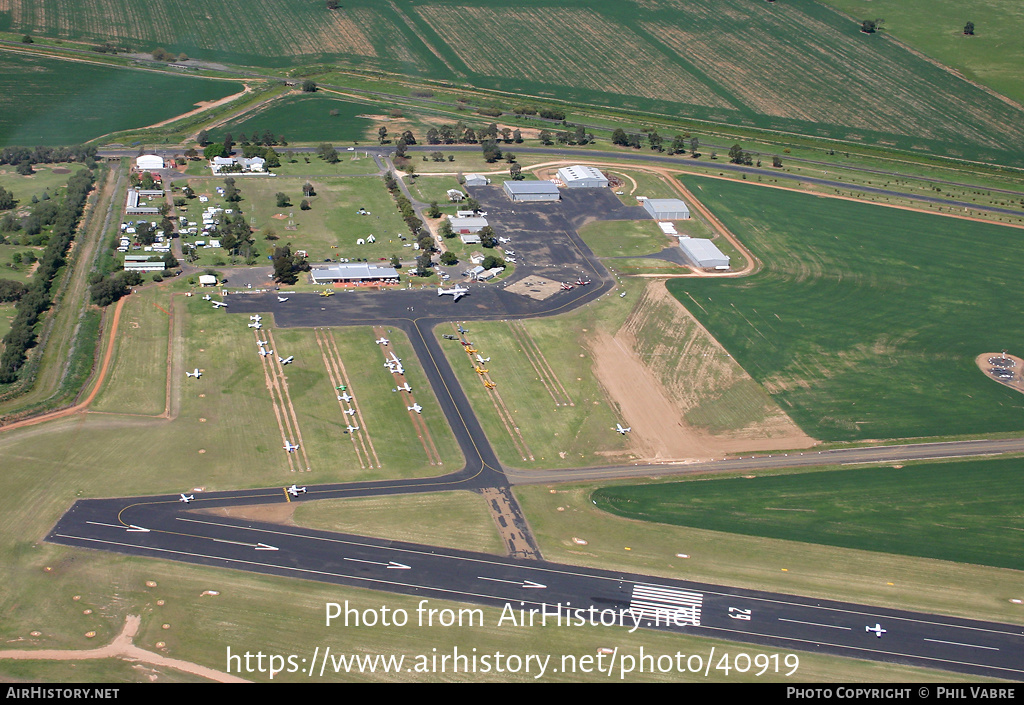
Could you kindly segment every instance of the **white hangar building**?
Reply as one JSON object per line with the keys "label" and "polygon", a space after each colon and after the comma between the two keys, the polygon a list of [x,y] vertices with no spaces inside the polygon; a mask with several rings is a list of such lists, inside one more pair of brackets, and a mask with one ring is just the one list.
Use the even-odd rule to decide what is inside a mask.
{"label": "white hangar building", "polygon": [[656,220],[682,220],[690,218],[690,212],[685,202],[679,199],[648,199],[643,202],[644,209]]}
{"label": "white hangar building", "polygon": [[557,173],[559,179],[569,188],[604,188],[608,187],[609,181],[599,169],[595,167],[583,165],[574,165],[560,168]]}
{"label": "white hangar building", "polygon": [[142,155],[137,157],[136,164],[138,169],[142,171],[160,170],[165,168],[163,158],[155,155]]}
{"label": "white hangar building", "polygon": [[514,202],[559,201],[560,197],[557,186],[549,181],[515,181],[509,180],[504,182],[503,188],[507,196]]}
{"label": "white hangar building", "polygon": [[684,237],[679,239],[679,245],[688,259],[701,268],[707,268],[728,269],[730,262],[730,258],[719,250],[711,240],[700,238],[692,238]]}

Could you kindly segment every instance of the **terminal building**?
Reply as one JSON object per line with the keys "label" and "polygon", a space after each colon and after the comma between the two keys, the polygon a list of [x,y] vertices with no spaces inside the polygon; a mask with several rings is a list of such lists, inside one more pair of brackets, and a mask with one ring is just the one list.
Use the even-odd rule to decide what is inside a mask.
{"label": "terminal building", "polygon": [[388,266],[381,266],[363,263],[340,263],[331,265],[315,266],[311,269],[311,277],[315,284],[349,283],[353,284],[398,283],[399,275],[395,268]]}
{"label": "terminal building", "polygon": [[679,199],[646,199],[643,203],[644,208],[655,220],[684,220],[690,218],[690,212],[685,202]]}
{"label": "terminal building", "polygon": [[559,179],[569,188],[605,188],[609,186],[609,181],[599,169],[595,167],[583,165],[574,165],[560,168],[557,173]]}
{"label": "terminal building", "polygon": [[719,250],[711,240],[700,238],[681,237],[678,242],[686,257],[698,267],[708,269],[728,269],[730,265],[730,258]]}
{"label": "terminal building", "polygon": [[512,202],[535,202],[556,201],[561,200],[557,186],[549,181],[515,181],[509,180],[504,182],[503,189]]}

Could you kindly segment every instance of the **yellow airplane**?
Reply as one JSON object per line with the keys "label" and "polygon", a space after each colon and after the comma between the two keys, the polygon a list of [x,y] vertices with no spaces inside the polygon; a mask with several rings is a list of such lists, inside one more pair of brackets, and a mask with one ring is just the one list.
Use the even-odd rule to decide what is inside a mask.
{"label": "yellow airplane", "polygon": [[464,350],[469,354],[477,353],[478,351],[477,349],[470,347],[468,347]]}
{"label": "yellow airplane", "polygon": [[326,290],[319,292],[319,295],[323,297],[328,297],[334,295],[335,292],[330,290]]}
{"label": "yellow airplane", "polygon": [[476,367],[475,369],[478,374],[482,375],[488,372],[488,370],[480,367]]}
{"label": "yellow airplane", "polygon": [[484,383],[485,387],[489,389],[492,389],[496,387],[496,383],[492,382],[494,381],[485,380]]}

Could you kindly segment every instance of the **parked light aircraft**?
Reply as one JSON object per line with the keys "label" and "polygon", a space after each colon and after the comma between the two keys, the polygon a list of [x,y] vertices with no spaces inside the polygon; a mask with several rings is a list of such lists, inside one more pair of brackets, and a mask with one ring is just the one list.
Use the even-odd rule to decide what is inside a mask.
{"label": "parked light aircraft", "polygon": [[576,282],[576,285],[581,286],[585,286],[590,284],[592,282],[589,280],[583,280],[582,277],[579,277]]}
{"label": "parked light aircraft", "polygon": [[262,324],[259,322],[254,322],[249,324],[248,323],[248,327],[258,330],[262,328]]}
{"label": "parked light aircraft", "polygon": [[359,430],[359,427],[350,425],[348,425],[347,428],[347,432],[350,433],[355,432],[353,431]]}
{"label": "parked light aircraft", "polygon": [[561,286],[560,284],[562,290],[571,290],[575,287],[571,284],[567,283],[561,283]]}
{"label": "parked light aircraft", "polygon": [[347,402],[351,401],[353,397],[346,392],[336,398],[339,399],[337,400]]}
{"label": "parked light aircraft", "polygon": [[408,406],[406,410],[414,411],[419,414],[421,413],[422,409],[422,407],[416,403],[415,402],[412,406]]}
{"label": "parked light aircraft", "polygon": [[286,358],[281,358],[279,355],[279,360],[280,364],[285,365],[289,364],[293,362],[294,356],[290,356]]}
{"label": "parked light aircraft", "polygon": [[406,383],[398,387],[394,390],[392,391],[402,391],[411,392],[412,390],[411,386],[410,386],[407,381]]}
{"label": "parked light aircraft", "polygon": [[259,322],[262,320],[262,316],[258,315],[260,314],[254,314],[256,315],[250,316],[250,320],[252,321]]}
{"label": "parked light aircraft", "polygon": [[259,351],[260,355],[265,357],[265,356],[273,354],[273,350],[267,350],[261,347]]}
{"label": "parked light aircraft", "polygon": [[490,357],[486,358],[484,358],[479,354],[477,354],[476,357],[477,362],[481,364],[486,363],[484,362],[488,362],[492,359]]}
{"label": "parked light aircraft", "polygon": [[617,422],[617,426],[616,428],[617,432],[623,435],[631,431],[631,427],[622,427],[620,423],[619,425]]}
{"label": "parked light aircraft", "polygon": [[212,300],[212,296],[209,294],[207,294],[202,297],[204,299],[202,300],[208,301]]}
{"label": "parked light aircraft", "polygon": [[268,342],[260,339],[257,339],[257,343],[261,348],[269,343]]}
{"label": "parked light aircraft", "polygon": [[299,488],[294,484],[287,488],[287,492],[293,496],[297,496],[300,494],[306,493],[307,489],[306,487]]}
{"label": "parked light aircraft", "polygon": [[187,377],[191,377],[200,378],[202,374],[202,372],[197,369],[196,367],[192,373],[186,371],[186,375]]}
{"label": "parked light aircraft", "polygon": [[375,341],[377,344],[386,346],[389,344],[389,340],[383,337]]}
{"label": "parked light aircraft", "polygon": [[215,309],[217,308],[224,307],[228,307],[228,304],[224,302],[219,302],[213,301],[215,302],[212,302]]}
{"label": "parked light aircraft", "polygon": [[875,633],[876,637],[881,638],[882,634],[886,633],[887,630],[883,630],[878,622],[874,627],[866,626],[866,631]]}
{"label": "parked light aircraft", "polygon": [[318,293],[322,297],[328,297],[334,295],[335,292],[330,290],[325,290]]}
{"label": "parked light aircraft", "polygon": [[287,301],[289,297],[284,297],[278,296],[277,298],[278,302],[285,302]]}
{"label": "parked light aircraft", "polygon": [[465,329],[459,324],[457,328],[457,329],[460,334],[464,334],[470,332],[466,329]]}
{"label": "parked light aircraft", "polygon": [[404,374],[404,368],[401,364],[401,360],[392,351],[391,355],[391,359],[385,364],[391,368],[392,368],[392,371],[398,374]]}
{"label": "parked light aircraft", "polygon": [[343,413],[352,416],[354,416],[356,412],[354,408],[350,408],[343,411]]}
{"label": "parked light aircraft", "polygon": [[438,295],[441,296],[447,294],[453,296],[453,300],[456,301],[463,296],[470,292],[467,288],[457,285],[449,289],[438,288]]}
{"label": "parked light aircraft", "polygon": [[485,387],[489,389],[492,389],[496,387],[496,383],[493,383],[495,382],[489,380],[485,380],[484,383]]}
{"label": "parked light aircraft", "polygon": [[194,500],[194,495],[187,495],[187,497],[184,493],[180,493],[180,501],[185,503],[189,503],[189,502]]}
{"label": "parked light aircraft", "polygon": [[292,444],[287,439],[283,448],[288,452],[293,452],[299,448],[299,444]]}

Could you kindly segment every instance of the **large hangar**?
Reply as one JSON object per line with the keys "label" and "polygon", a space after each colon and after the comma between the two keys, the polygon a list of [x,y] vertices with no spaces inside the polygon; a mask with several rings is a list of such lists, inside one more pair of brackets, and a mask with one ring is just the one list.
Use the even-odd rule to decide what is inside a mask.
{"label": "large hangar", "polygon": [[560,197],[557,186],[549,181],[509,181],[504,182],[503,188],[507,196],[514,202],[530,202],[559,201]]}
{"label": "large hangar", "polygon": [[558,170],[558,178],[569,188],[604,188],[608,187],[609,181],[599,169],[593,166],[579,165],[572,165],[574,166],[563,167]]}
{"label": "large hangar", "polygon": [[714,268],[725,269],[729,267],[730,257],[721,252],[711,240],[700,238],[685,238],[679,238],[679,245],[688,259],[701,268]]}
{"label": "large hangar", "polygon": [[652,217],[657,220],[684,220],[690,218],[690,212],[685,202],[679,199],[648,199],[643,202],[643,206]]}
{"label": "large hangar", "polygon": [[315,284],[338,283],[396,283],[400,280],[398,272],[392,267],[355,263],[343,263],[329,266],[312,267],[311,272],[311,278]]}

